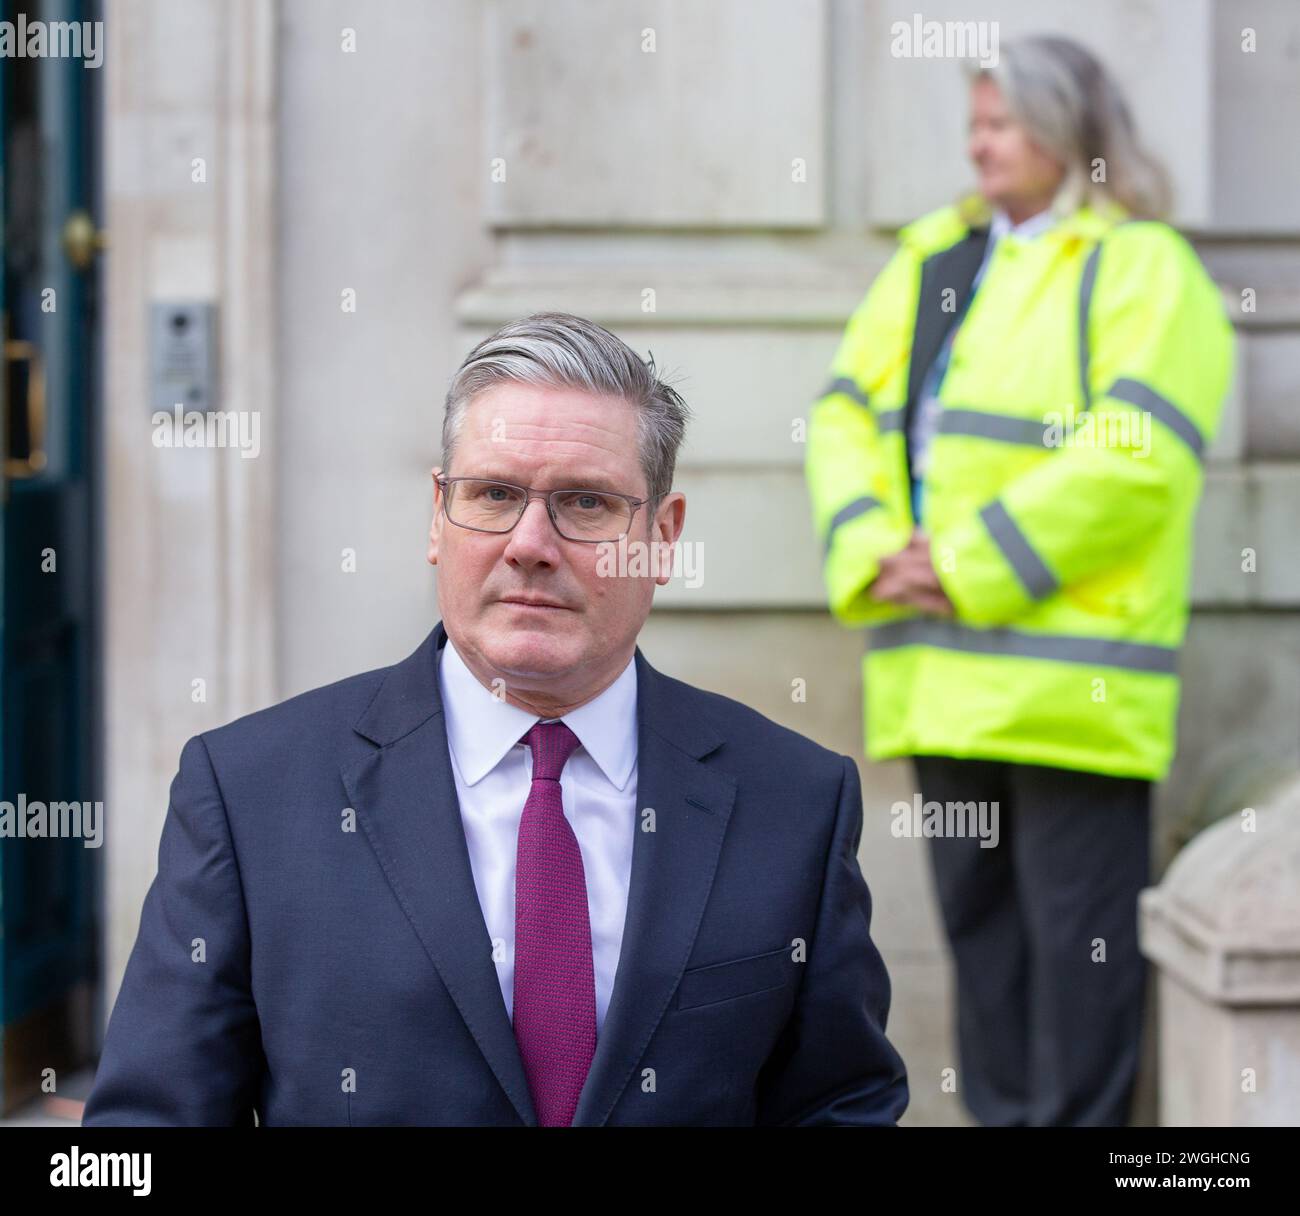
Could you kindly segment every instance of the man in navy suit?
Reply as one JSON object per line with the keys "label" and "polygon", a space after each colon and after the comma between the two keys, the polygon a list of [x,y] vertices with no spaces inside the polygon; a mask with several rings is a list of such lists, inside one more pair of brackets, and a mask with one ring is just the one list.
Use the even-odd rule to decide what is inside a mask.
{"label": "man in navy suit", "polygon": [[863,817],[856,765],[733,701],[663,676],[647,663],[636,642],[684,519],[684,498],[670,487],[688,410],[674,390],[612,333],[569,314],[539,314],[507,326],[471,351],[449,387],[430,541],[442,621],[404,662],[326,686],[190,739],[184,747],[137,938],[114,1010],[83,1125],[637,1125],[895,1125],[909,1101],[904,1064],[884,1034],[891,986],[869,931],[871,900],[856,859]]}

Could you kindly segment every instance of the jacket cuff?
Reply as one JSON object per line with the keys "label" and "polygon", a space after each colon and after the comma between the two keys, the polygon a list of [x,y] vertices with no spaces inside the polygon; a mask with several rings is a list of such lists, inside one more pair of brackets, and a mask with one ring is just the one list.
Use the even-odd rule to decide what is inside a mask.
{"label": "jacket cuff", "polygon": [[881,557],[904,548],[908,538],[906,531],[883,508],[877,508],[835,529],[825,556],[823,572],[831,614],[846,625],[874,624],[910,614],[910,610],[889,601],[880,601],[871,596],[867,589],[878,574]]}
{"label": "jacket cuff", "polygon": [[1056,577],[1036,553],[997,499],[977,513],[931,538],[931,556],[938,579],[953,604],[958,618],[976,624],[996,625],[1011,620],[1057,589]]}

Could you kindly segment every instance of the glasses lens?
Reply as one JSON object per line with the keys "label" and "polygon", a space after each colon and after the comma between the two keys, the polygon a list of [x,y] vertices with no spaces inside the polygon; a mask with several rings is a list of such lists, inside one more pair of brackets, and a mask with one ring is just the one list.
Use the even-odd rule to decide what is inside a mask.
{"label": "glasses lens", "polygon": [[517,487],[495,481],[468,479],[449,483],[447,501],[448,518],[454,523],[466,527],[488,531],[508,531],[515,525],[525,500],[525,494]]}
{"label": "glasses lens", "polygon": [[559,530],[565,537],[576,540],[597,541],[616,540],[627,531],[633,511],[625,498],[597,491],[579,490],[554,491],[551,498]]}

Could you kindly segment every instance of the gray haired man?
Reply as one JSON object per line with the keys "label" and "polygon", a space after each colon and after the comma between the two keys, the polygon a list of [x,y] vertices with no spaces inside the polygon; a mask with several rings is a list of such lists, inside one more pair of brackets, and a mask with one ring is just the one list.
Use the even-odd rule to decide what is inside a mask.
{"label": "gray haired man", "polygon": [[[159,858],[85,1118],[86,1124],[179,1123],[331,1124],[618,1125],[819,1124],[894,1125],[908,1103],[905,1067],[884,1033],[891,989],[869,931],[871,900],[856,859],[863,818],[856,765],[738,704],[656,672],[635,644],[665,568],[600,560],[610,546],[671,545],[682,531],[686,500],[670,486],[688,411],[678,395],[615,335],[580,317],[544,313],[510,324],[473,349],[450,384],[428,557],[438,567],[439,624],[406,660],[312,692],[191,739],[182,753]],[[190,961],[192,934],[207,939],[207,966]]]}

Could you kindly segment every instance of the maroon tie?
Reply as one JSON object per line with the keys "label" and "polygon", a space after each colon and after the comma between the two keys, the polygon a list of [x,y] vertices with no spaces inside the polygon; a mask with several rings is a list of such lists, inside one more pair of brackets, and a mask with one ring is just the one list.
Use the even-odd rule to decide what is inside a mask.
{"label": "maroon tie", "polygon": [[517,854],[513,1026],[533,1100],[541,1126],[570,1126],[595,1051],[596,1029],[593,959],[585,878],[579,845],[563,811],[560,777],[563,766],[580,741],[562,721],[535,724],[521,741],[530,745],[533,759],[532,782],[519,826]]}

